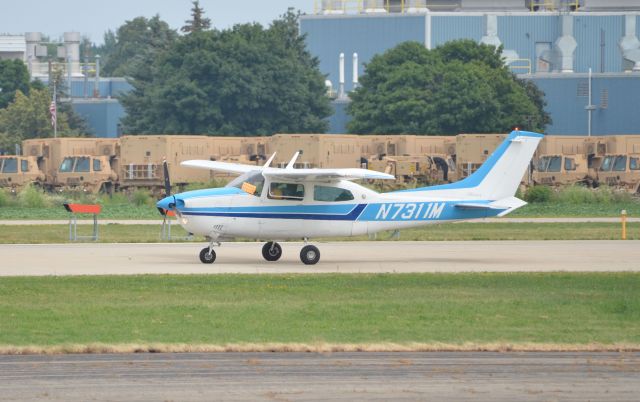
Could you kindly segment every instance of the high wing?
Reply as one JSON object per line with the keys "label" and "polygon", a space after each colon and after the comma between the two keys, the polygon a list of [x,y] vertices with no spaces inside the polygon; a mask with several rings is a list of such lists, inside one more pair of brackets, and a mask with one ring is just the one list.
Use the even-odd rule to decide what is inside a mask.
{"label": "high wing", "polygon": [[263,171],[263,176],[270,178],[270,179],[296,181],[321,181],[344,180],[371,179],[396,179],[393,175],[366,169],[352,168],[322,169],[318,168],[306,169],[290,169],[268,168]]}
{"label": "high wing", "polygon": [[230,173],[242,174],[252,171],[262,171],[263,176],[273,179],[295,181],[321,181],[344,180],[371,179],[396,179],[393,175],[366,169],[353,168],[331,169],[327,169],[311,168],[313,169],[276,168],[268,167],[270,161],[264,166],[256,166],[233,163],[215,161],[197,160],[182,161],[181,166],[215,170]]}
{"label": "high wing", "polygon": [[262,169],[262,166],[256,166],[233,163],[225,162],[214,161],[200,160],[190,160],[181,162],[181,166],[213,170],[225,172],[230,173],[234,173],[241,174]]}

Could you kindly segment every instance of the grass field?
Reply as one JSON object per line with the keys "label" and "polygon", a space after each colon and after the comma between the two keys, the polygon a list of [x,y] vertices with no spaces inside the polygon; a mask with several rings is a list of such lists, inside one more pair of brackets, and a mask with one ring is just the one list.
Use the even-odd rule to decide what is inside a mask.
{"label": "grass field", "polygon": [[289,343],[374,344],[493,344],[640,345],[640,273],[602,273],[508,274],[486,273],[479,274],[309,275],[225,275],[90,277],[13,277],[0,279],[0,347],[34,345],[45,346],[98,343],[105,344],[179,344],[202,345]]}
{"label": "grass field", "polygon": [[[423,240],[428,241],[453,240],[620,240],[621,228],[620,223],[506,223],[463,223],[436,225],[414,229],[401,230],[400,240]],[[0,244],[34,243],[58,243],[69,242],[69,229],[67,225],[42,225],[4,226],[0,225]],[[99,226],[99,242],[160,242],[160,221],[157,225],[138,225],[104,224]],[[640,240],[640,222],[627,223],[627,239],[632,240]],[[172,227],[172,235],[176,238],[184,237],[187,233],[175,223]],[[92,225],[78,225],[78,235],[90,235],[92,229]],[[376,238],[380,240],[389,240],[392,234],[388,232],[381,232]],[[339,238],[333,240],[369,240],[367,236],[349,238]],[[204,241],[204,239],[196,236],[192,241]]]}

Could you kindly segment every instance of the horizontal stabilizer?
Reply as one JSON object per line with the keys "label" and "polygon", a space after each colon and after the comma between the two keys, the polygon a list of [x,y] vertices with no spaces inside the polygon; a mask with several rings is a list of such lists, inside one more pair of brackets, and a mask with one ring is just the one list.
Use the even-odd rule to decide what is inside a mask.
{"label": "horizontal stabilizer", "polygon": [[454,204],[456,208],[465,209],[475,209],[498,210],[503,210],[496,216],[503,216],[527,204],[526,202],[516,197],[509,197],[488,203],[480,203],[466,202]]}
{"label": "horizontal stabilizer", "polygon": [[493,210],[498,209],[506,209],[501,207],[500,207],[489,204],[467,203],[459,203],[454,205],[456,208],[465,209],[489,209]]}

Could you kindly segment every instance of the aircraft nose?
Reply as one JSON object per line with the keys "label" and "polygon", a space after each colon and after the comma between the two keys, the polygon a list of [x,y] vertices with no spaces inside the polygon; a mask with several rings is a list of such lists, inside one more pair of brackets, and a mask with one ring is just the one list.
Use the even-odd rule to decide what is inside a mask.
{"label": "aircraft nose", "polygon": [[157,202],[156,206],[159,208],[166,210],[170,210],[174,208],[175,206],[175,197],[173,196],[168,196]]}

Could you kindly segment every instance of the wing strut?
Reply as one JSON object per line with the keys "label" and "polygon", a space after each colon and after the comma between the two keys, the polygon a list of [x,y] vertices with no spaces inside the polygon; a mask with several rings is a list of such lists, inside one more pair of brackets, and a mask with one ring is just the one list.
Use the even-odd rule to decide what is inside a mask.
{"label": "wing strut", "polygon": [[272,155],[266,162],[263,166],[263,168],[265,168],[269,167],[273,160],[276,154],[276,152],[275,151]]}
{"label": "wing strut", "polygon": [[286,167],[286,169],[293,169],[293,167],[300,153],[300,151],[297,151],[289,162]]}

